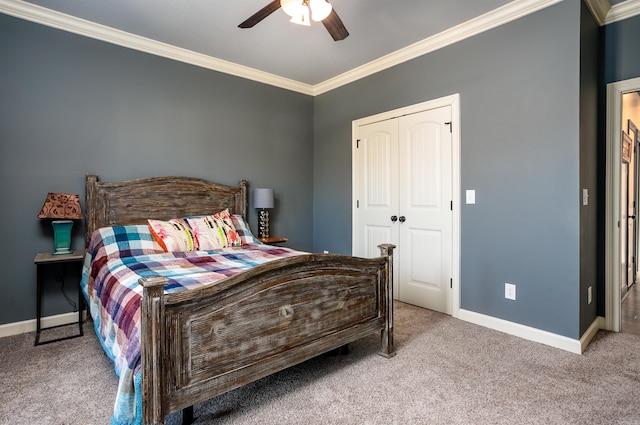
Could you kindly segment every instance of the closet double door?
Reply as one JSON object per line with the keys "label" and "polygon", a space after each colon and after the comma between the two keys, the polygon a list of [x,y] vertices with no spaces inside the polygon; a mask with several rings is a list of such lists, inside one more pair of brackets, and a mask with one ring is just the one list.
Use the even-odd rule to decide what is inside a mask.
{"label": "closet double door", "polygon": [[354,220],[354,256],[374,257],[379,255],[378,244],[391,243],[397,247],[394,253],[394,297],[401,301],[451,315],[452,219],[452,158],[451,107],[446,106],[413,114],[359,126],[356,130],[356,148],[354,152],[354,195],[355,199]]}

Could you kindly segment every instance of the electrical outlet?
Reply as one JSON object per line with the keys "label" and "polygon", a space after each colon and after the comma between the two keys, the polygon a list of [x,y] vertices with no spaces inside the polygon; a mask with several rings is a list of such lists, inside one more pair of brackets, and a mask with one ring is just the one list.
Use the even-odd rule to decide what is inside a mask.
{"label": "electrical outlet", "polygon": [[591,304],[592,302],[592,286],[589,286],[588,289],[588,295],[587,293],[588,297],[588,304]]}
{"label": "electrical outlet", "polygon": [[512,300],[516,300],[516,285],[514,284],[509,283],[505,283],[505,298],[508,299]]}

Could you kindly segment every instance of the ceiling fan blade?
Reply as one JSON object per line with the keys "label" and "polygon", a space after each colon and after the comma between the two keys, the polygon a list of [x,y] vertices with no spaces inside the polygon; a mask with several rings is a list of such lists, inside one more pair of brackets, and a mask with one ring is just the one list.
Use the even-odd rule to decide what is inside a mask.
{"label": "ceiling fan blade", "polygon": [[347,30],[342,21],[335,11],[333,8],[328,17],[323,20],[322,22],[334,40],[337,41],[345,39],[350,34]]}
{"label": "ceiling fan blade", "polygon": [[240,28],[251,28],[274,12],[281,7],[280,0],[274,0],[246,20],[237,26]]}

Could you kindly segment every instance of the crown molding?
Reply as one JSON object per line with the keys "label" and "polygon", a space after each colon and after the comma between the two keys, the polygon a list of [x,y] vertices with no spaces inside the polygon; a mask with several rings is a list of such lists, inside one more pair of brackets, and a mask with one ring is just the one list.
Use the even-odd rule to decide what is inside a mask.
{"label": "crown molding", "polygon": [[[563,0],[515,0],[501,7],[430,37],[315,85],[310,85],[276,75],[153,40],[65,14],[20,0],[0,0],[0,12],[9,15],[54,28],[155,55],[274,86],[312,96],[318,95],[447,46],[530,14],[560,2]],[[609,0],[584,0],[600,26],[640,14],[640,0],[628,0],[612,7]]]}
{"label": "crown molding", "polygon": [[617,4],[612,6],[606,16],[605,24],[608,24],[622,20],[635,16],[640,15],[640,0],[626,0],[625,2]]}
{"label": "crown molding", "polygon": [[599,25],[602,26],[635,16],[640,15],[640,0],[627,0],[612,6],[609,0],[584,0]]}
{"label": "crown molding", "polygon": [[591,13],[597,22],[599,26],[605,25],[606,19],[608,13],[611,8],[611,4],[609,0],[584,0]]}
{"label": "crown molding", "polygon": [[306,84],[255,69],[188,50],[129,33],[55,11],[20,0],[0,0],[0,12],[9,15],[29,21],[65,31],[155,55],[259,82],[309,95],[313,92],[311,85]]}
{"label": "crown molding", "polygon": [[516,0],[508,4],[465,22],[428,38],[408,46],[321,83],[313,86],[313,94],[318,95],[415,58],[442,48],[527,15],[562,1],[563,0]]}

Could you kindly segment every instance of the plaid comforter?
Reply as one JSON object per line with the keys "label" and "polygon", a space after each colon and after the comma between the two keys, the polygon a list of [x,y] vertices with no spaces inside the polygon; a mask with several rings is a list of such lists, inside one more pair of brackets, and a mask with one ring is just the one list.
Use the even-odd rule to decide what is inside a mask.
{"label": "plaid comforter", "polygon": [[166,253],[154,239],[146,225],[117,226],[98,229],[92,237],[85,258],[81,285],[93,319],[96,333],[106,353],[114,362],[115,370],[120,379],[111,425],[141,424],[141,391],[140,306],[142,288],[137,279],[153,275],[162,275],[169,279],[164,292],[175,292],[211,284],[247,269],[276,259],[302,254],[294,250],[261,244],[251,236],[241,218],[235,217],[234,221],[245,245],[216,251],[201,251]]}

